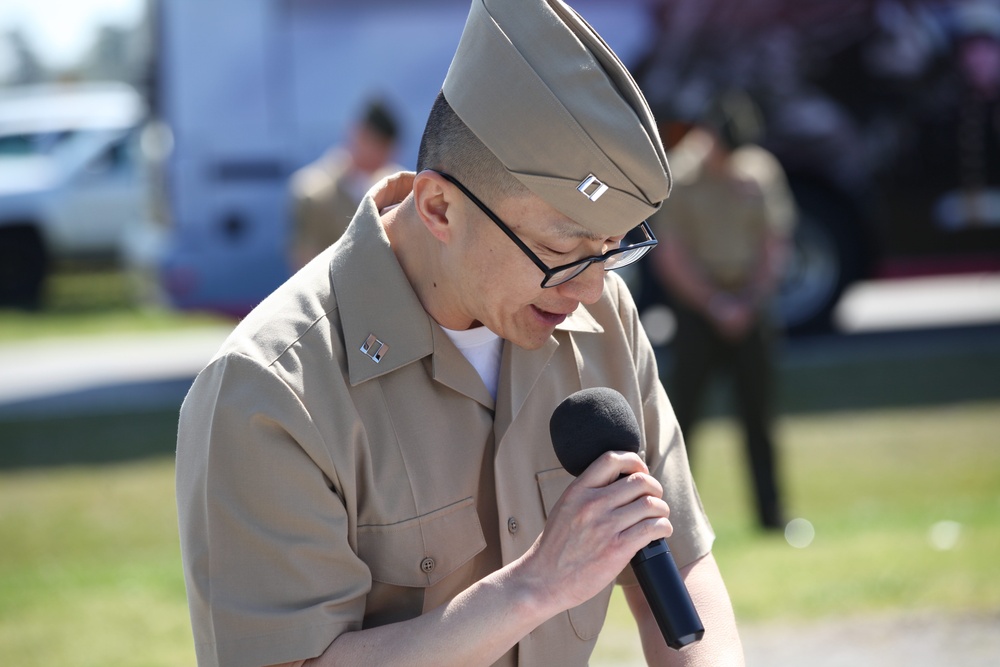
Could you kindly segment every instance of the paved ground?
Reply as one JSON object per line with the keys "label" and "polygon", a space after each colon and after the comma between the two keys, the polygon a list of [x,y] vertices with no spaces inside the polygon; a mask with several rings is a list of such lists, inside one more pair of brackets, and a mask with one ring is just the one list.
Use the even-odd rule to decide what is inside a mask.
{"label": "paved ground", "polygon": [[1000,667],[1000,610],[991,615],[921,614],[828,620],[806,624],[774,624],[745,626],[742,630],[748,667]]}
{"label": "paved ground", "polygon": [[0,345],[0,417],[49,415],[93,411],[119,411],[147,407],[178,406],[193,378],[217,350],[231,327],[209,327],[165,333],[81,337],[68,340],[19,342]]}
{"label": "paved ground", "polygon": [[[997,667],[1000,663],[1000,609],[993,613],[976,615],[965,613],[934,614],[929,612],[831,619],[808,622],[793,622],[740,625],[747,667]],[[616,655],[606,650],[599,652],[599,658],[592,663],[594,667],[644,667],[640,651],[637,647],[626,654]]]}

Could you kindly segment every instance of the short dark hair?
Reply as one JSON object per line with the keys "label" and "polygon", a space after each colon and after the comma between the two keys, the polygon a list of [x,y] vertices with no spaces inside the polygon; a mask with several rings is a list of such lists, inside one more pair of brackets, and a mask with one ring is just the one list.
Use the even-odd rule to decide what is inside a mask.
{"label": "short dark hair", "polygon": [[479,139],[465,123],[459,118],[440,91],[432,107],[422,136],[417,159],[417,171],[431,169],[448,173],[459,180],[480,198],[495,203],[501,199],[527,196],[531,192],[508,171],[500,161]]}
{"label": "short dark hair", "polygon": [[399,136],[399,124],[394,114],[387,104],[382,99],[373,99],[368,102],[362,115],[362,121],[378,135],[388,142],[395,142]]}
{"label": "short dark hair", "polygon": [[703,125],[713,130],[728,150],[734,150],[744,145],[760,142],[764,131],[760,110],[748,94],[736,90],[725,91],[714,98],[700,121]]}

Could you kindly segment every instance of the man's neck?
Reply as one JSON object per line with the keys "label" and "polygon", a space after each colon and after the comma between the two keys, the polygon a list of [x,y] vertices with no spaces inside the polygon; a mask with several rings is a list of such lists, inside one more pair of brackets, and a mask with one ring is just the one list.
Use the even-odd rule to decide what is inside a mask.
{"label": "man's neck", "polygon": [[475,326],[479,326],[479,322],[470,322],[457,315],[452,305],[455,301],[450,290],[451,284],[440,270],[439,254],[441,245],[425,228],[414,207],[412,198],[409,194],[398,206],[382,209],[381,222],[386,232],[395,255],[407,279],[425,310],[436,322],[449,329],[462,330]]}

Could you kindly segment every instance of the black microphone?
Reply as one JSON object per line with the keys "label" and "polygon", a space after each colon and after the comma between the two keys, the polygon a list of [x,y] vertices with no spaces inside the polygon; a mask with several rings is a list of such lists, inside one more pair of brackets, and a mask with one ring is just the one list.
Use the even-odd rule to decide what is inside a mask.
{"label": "black microphone", "polygon": [[[640,451],[640,430],[634,413],[623,395],[607,386],[577,391],[562,401],[554,411],[550,420],[550,434],[556,455],[563,467],[574,476],[578,476],[606,451]],[[658,539],[641,549],[630,561],[646,599],[668,646],[677,650],[703,638],[704,628],[665,540]]]}

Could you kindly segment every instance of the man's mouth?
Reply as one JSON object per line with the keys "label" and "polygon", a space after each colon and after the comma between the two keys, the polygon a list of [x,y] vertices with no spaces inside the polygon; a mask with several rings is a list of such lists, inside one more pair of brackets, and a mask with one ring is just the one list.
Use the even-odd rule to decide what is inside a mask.
{"label": "man's mouth", "polygon": [[544,310],[536,306],[532,306],[533,311],[538,318],[546,324],[553,327],[562,323],[567,317],[569,313],[557,313]]}

